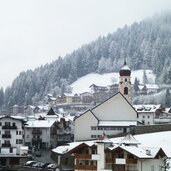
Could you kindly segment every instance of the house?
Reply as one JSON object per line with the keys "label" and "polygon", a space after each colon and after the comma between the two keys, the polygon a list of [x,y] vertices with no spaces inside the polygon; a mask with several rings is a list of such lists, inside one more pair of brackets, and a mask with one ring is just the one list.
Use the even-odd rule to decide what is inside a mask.
{"label": "house", "polygon": [[0,119],[0,161],[2,165],[2,166],[20,165],[26,161],[28,157],[28,147],[24,146],[24,140],[23,135],[24,137],[24,131],[23,126],[24,128],[24,123],[23,119],[11,116],[1,116]]}
{"label": "house", "polygon": [[133,106],[137,112],[138,114],[138,120],[142,122],[145,125],[151,125],[156,124],[156,119],[160,117],[158,116],[160,116],[162,112],[160,112],[164,109],[162,109],[162,105],[158,104],[160,105],[150,104],[152,105],[133,105]]}
{"label": "house", "polygon": [[94,84],[92,84],[91,86],[90,84],[91,93],[93,94],[93,98],[94,104],[98,104],[106,100],[109,96],[108,92],[108,88],[105,86],[98,86]]}
{"label": "house", "polygon": [[82,103],[83,104],[92,104],[93,102],[93,94],[89,92],[83,92],[85,93],[81,93],[80,95]]}
{"label": "house", "polygon": [[109,89],[105,86],[98,86],[94,84],[93,84],[89,86],[91,87],[90,88],[92,93],[101,92],[107,92],[108,90]]}
{"label": "house", "polygon": [[154,84],[142,84],[138,85],[139,90],[137,91],[139,92],[135,92],[139,95],[146,95],[158,93],[159,89],[158,85]]}
{"label": "house", "polygon": [[113,96],[115,94],[118,92],[118,84],[113,84],[109,86],[109,97]]}
{"label": "house", "polygon": [[58,96],[57,99],[57,104],[58,106],[65,105],[70,105],[81,104],[81,98],[78,94],[72,95],[73,94],[68,94],[64,93],[62,96]]}
{"label": "house", "polygon": [[57,131],[56,124],[56,119],[50,119],[41,117],[39,118],[29,118],[26,123],[24,128],[25,130],[24,139],[25,137],[25,144],[28,146],[33,148],[34,147],[37,149],[45,148],[49,148],[56,145],[56,129]]}
{"label": "house", "polygon": [[76,171],[88,170],[102,171],[100,170],[107,171],[141,171],[162,170],[165,165],[164,159],[168,158],[165,151],[160,147],[148,147],[144,146],[134,138],[131,134],[127,134],[121,141],[117,141],[113,139],[108,139],[104,133],[98,140],[94,141],[76,142],[72,143],[67,146],[63,146],[53,149],[53,158],[56,154],[57,163],[63,167],[65,164],[72,169]]}

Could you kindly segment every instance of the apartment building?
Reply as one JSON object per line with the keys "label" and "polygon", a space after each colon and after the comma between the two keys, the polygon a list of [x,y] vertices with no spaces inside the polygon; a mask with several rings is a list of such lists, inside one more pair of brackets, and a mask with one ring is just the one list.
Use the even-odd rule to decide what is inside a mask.
{"label": "apartment building", "polygon": [[4,116],[0,117],[0,161],[3,166],[8,165],[20,165],[28,156],[28,147],[24,146],[24,123],[23,119],[20,119],[16,117],[7,116]]}

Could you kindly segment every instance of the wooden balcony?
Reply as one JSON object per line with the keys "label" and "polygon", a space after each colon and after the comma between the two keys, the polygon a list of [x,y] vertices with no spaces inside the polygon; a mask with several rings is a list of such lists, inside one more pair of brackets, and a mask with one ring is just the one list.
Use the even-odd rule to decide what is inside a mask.
{"label": "wooden balcony", "polygon": [[75,154],[75,158],[78,159],[91,159],[91,154]]}
{"label": "wooden balcony", "polygon": [[2,129],[17,129],[17,126],[15,125],[6,125],[2,126]]}
{"label": "wooden balcony", "polygon": [[106,158],[106,163],[109,164],[114,164],[115,162],[115,158]]}
{"label": "wooden balcony", "polygon": [[11,144],[7,143],[3,143],[2,146],[3,147],[11,147]]}
{"label": "wooden balcony", "polygon": [[97,170],[97,166],[85,165],[75,165],[74,168],[76,170]]}
{"label": "wooden balcony", "polygon": [[38,129],[33,129],[32,132],[32,134],[37,135],[41,135],[42,133],[42,131]]}
{"label": "wooden balcony", "polygon": [[11,138],[11,134],[2,134],[2,138]]}
{"label": "wooden balcony", "polygon": [[[126,160],[126,164],[137,164],[137,159],[131,159],[127,158]],[[106,163],[109,164],[116,164],[116,162],[115,158],[106,158]]]}
{"label": "wooden balcony", "polygon": [[127,158],[126,160],[126,164],[137,164],[137,159],[131,159]]}

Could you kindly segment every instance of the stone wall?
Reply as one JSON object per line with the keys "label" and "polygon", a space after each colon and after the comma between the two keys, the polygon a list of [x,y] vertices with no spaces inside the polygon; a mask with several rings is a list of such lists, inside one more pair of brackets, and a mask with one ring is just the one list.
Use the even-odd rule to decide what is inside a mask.
{"label": "stone wall", "polygon": [[161,124],[157,125],[149,125],[137,126],[133,129],[135,130],[132,130],[132,134],[136,135],[137,134],[151,133],[158,132],[167,131],[171,131],[171,124]]}

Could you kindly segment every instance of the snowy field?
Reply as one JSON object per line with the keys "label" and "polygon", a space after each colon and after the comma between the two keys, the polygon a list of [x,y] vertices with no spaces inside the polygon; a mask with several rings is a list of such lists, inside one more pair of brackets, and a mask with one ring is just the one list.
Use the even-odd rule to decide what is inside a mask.
{"label": "snowy field", "polygon": [[[89,86],[93,84],[95,84],[99,86],[108,86],[117,83],[118,85],[119,73],[112,73],[102,74],[92,73],[80,78],[72,84],[71,83],[72,90],[72,94],[78,93],[76,94],[79,94],[85,92],[90,92],[90,90]],[[136,71],[131,71],[131,81],[133,85],[135,78],[136,76],[140,83],[144,82],[143,81],[143,70],[134,70]],[[146,73],[149,83],[155,83],[155,76],[152,71],[153,70],[146,70]]]}

